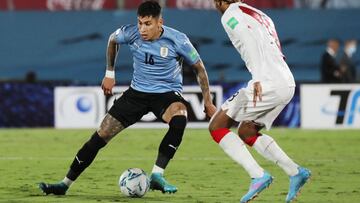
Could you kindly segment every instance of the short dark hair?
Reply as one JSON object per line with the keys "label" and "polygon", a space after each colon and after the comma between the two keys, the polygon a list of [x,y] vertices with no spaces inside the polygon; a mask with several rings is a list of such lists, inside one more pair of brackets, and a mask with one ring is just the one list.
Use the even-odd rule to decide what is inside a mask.
{"label": "short dark hair", "polygon": [[138,16],[144,17],[146,16],[159,17],[161,13],[161,7],[157,1],[149,0],[151,1],[146,1],[141,4],[138,8],[137,13]]}

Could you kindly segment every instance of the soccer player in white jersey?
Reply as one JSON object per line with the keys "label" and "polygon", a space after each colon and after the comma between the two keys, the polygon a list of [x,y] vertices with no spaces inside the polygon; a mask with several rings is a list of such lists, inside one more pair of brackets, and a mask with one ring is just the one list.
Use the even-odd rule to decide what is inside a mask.
{"label": "soccer player in white jersey", "polygon": [[[177,192],[177,187],[167,182],[163,174],[166,167],[175,154],[180,145],[187,122],[187,113],[186,102],[181,95],[182,89],[182,60],[186,61],[195,71],[203,95],[205,112],[210,117],[215,113],[216,109],[212,102],[206,70],[198,53],[186,35],[174,29],[163,25],[163,20],[161,16],[161,8],[157,1],[146,1],[140,5],[137,12],[138,16],[138,25],[126,25],[122,26],[110,35],[107,50],[107,69],[102,84],[102,88],[105,94],[110,95],[115,84],[115,60],[120,45],[128,45],[132,53],[134,62],[133,66],[134,70],[133,77],[129,89],[124,92],[121,97],[116,99],[113,105],[103,120],[99,128],[77,153],[66,176],[60,183],[52,184],[40,183],[39,187],[46,194],[64,195],[70,186],[92,162],[100,149],[104,147],[111,139],[124,129],[140,120],[147,112],[153,112],[157,117],[169,125],[169,129],[159,146],[157,159],[153,167],[150,179],[150,188],[165,193],[173,193]],[[146,140],[146,134],[143,139]]]}
{"label": "soccer player in white jersey", "polygon": [[[280,166],[290,178],[290,182],[289,191],[286,198],[286,202],[290,202],[295,199],[300,189],[306,182],[309,178],[311,174],[309,170],[300,166],[287,156],[284,152],[277,144],[273,138],[268,135],[258,132],[264,127],[269,130],[274,120],[292,98],[295,90],[295,82],[283,55],[273,21],[265,14],[259,10],[237,0],[214,0],[216,7],[222,14],[221,22],[233,45],[240,54],[252,76],[252,80],[249,81],[247,87],[241,89],[225,102],[215,114],[210,122],[209,130],[213,138],[225,152],[228,155],[239,164],[243,166],[252,179],[248,193],[241,198],[241,203],[248,202],[254,198],[272,183],[273,177],[261,167],[257,163],[249,152],[245,145],[246,144],[254,148],[259,154]],[[228,129],[235,123],[239,123],[237,135]]]}

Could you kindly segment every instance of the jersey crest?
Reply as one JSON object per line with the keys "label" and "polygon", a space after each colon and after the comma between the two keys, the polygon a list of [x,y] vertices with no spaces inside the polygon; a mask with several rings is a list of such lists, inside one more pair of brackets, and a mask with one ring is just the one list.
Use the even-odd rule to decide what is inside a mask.
{"label": "jersey crest", "polygon": [[160,50],[160,56],[164,58],[168,56],[168,48],[166,47],[161,47]]}

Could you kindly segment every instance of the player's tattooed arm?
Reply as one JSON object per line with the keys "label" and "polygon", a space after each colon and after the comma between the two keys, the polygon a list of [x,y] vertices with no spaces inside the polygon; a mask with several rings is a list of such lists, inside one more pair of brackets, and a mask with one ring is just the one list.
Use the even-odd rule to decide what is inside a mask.
{"label": "player's tattooed arm", "polygon": [[107,142],[108,142],[115,136],[125,128],[122,124],[121,122],[120,122],[109,114],[106,114],[106,115],[97,131],[100,136],[101,137]]}
{"label": "player's tattooed arm", "polygon": [[199,84],[202,91],[202,93],[204,101],[205,109],[205,113],[210,117],[215,113],[216,109],[217,108],[213,105],[212,100],[210,93],[209,82],[207,73],[204,65],[201,59],[195,64],[193,66],[197,78],[198,84]]}
{"label": "player's tattooed arm", "polygon": [[116,42],[115,39],[115,32],[111,34],[108,41],[107,50],[106,54],[107,70],[112,71],[114,71],[116,58],[118,51],[120,47]]}
{"label": "player's tattooed arm", "polygon": [[112,95],[112,89],[115,85],[115,63],[117,54],[119,49],[119,45],[116,42],[115,37],[115,33],[112,33],[109,38],[107,47],[106,56],[106,64],[107,64],[105,76],[102,82],[102,84],[101,86],[103,90],[105,95]]}

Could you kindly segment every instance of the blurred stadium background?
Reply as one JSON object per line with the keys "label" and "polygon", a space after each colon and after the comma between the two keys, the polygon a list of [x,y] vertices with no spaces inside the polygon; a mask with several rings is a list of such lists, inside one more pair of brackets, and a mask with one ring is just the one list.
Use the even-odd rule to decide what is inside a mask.
{"label": "blurred stadium background", "polygon": [[[0,127],[56,127],[56,107],[55,88],[59,86],[75,87],[84,86],[99,86],[104,75],[105,63],[105,52],[108,35],[123,24],[136,23],[136,8],[142,0],[0,0]],[[301,126],[301,118],[300,85],[307,83],[320,83],[320,61],[328,39],[335,38],[343,42],[348,39],[360,39],[360,0],[248,0],[247,3],[266,11],[275,22],[286,59],[298,84],[298,90],[293,100],[274,124],[283,126],[296,127]],[[208,71],[211,84],[221,86],[224,92],[221,96],[225,99],[245,83],[250,77],[236,50],[232,47],[220,23],[219,15],[214,9],[212,1],[206,0],[159,0],[164,8],[165,24],[180,30],[188,35],[200,53]],[[349,92],[343,102],[349,100],[347,107],[338,108],[340,98],[331,96],[333,89],[340,87],[337,85],[325,90],[329,92],[323,102],[316,107],[319,114],[317,120],[323,116],[329,122],[320,126],[360,127],[360,114],[356,94],[358,85],[339,86]],[[73,108],[68,106],[59,108],[67,108],[69,114],[91,118],[97,108],[101,108],[99,119],[104,114],[104,104],[112,98],[100,98],[101,94],[91,97],[92,93],[86,94],[66,95],[63,97],[71,97]],[[117,65],[117,81],[119,85],[126,86],[130,84],[132,71],[132,59],[127,48],[122,47]],[[192,71],[185,64],[184,71],[184,85],[196,85]],[[352,58],[359,72],[360,53],[358,50]],[[342,125],[352,116],[352,125]],[[193,122],[202,121],[204,117],[194,117]],[[97,120],[94,124],[77,126],[96,126]],[[338,58],[343,54],[339,51]],[[346,111],[351,111],[347,117]],[[316,91],[311,93],[317,95]]]}
{"label": "blurred stadium background", "polygon": [[[154,192],[148,194],[145,199],[128,199],[120,196],[116,191],[117,176],[128,167],[139,167],[148,170],[152,166],[159,142],[166,130],[166,125],[155,122],[151,115],[145,117],[138,127],[163,128],[159,129],[130,129],[125,131],[113,141],[114,145],[107,147],[77,183],[66,198],[48,197],[44,199],[35,182],[59,180],[65,172],[76,151],[98,125],[115,97],[104,97],[99,87],[105,71],[105,53],[108,36],[122,24],[136,23],[136,8],[142,0],[0,0],[0,178],[0,202],[206,202],[237,202],[239,197],[247,190],[247,174],[227,157],[211,139],[205,129],[187,129],[182,148],[167,173],[182,191],[170,197]],[[353,84],[321,84],[320,62],[328,40],[335,38],[340,40],[341,46],[337,56],[338,62],[343,55],[344,42],[349,39],[360,40],[360,0],[245,0],[249,4],[264,10],[275,22],[284,53],[297,82],[297,90],[293,99],[275,122],[275,126],[289,127],[295,129],[274,128],[271,132],[280,144],[295,160],[312,170],[314,180],[305,190],[300,202],[316,203],[343,202],[360,202],[359,169],[360,100],[359,75]],[[158,0],[164,8],[165,24],[186,33],[199,51],[208,71],[215,101],[218,105],[246,83],[250,76],[238,54],[232,46],[221,26],[219,14],[214,9],[212,0]],[[194,76],[189,67],[184,65],[185,98],[189,101],[190,127],[205,127],[207,122],[202,110],[201,95],[197,88]],[[276,176],[276,184],[259,198],[259,202],[282,202],[287,192],[288,179],[275,165],[260,159],[260,163]],[[119,94],[130,84],[132,71],[132,59],[127,47],[122,46],[117,63],[117,87],[114,93]],[[360,50],[351,57],[359,74]],[[67,128],[86,128],[68,130]],[[331,130],[336,128],[349,130]]]}

